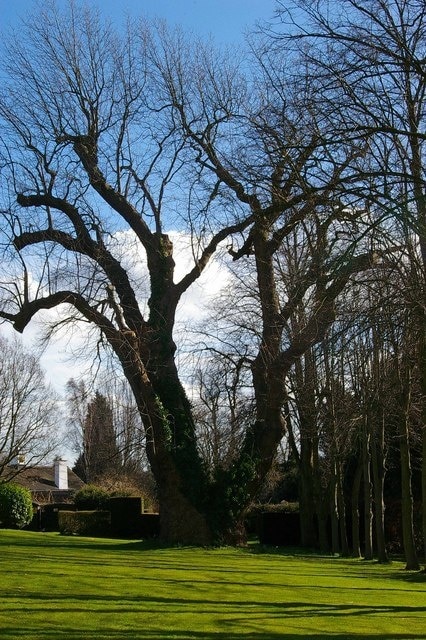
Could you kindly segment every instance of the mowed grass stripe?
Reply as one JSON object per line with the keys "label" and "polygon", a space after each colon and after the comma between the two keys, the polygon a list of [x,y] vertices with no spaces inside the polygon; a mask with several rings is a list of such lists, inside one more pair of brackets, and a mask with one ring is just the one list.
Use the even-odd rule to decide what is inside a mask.
{"label": "mowed grass stripe", "polygon": [[0,637],[6,640],[79,639],[188,639],[192,638],[219,639],[331,638],[338,639],[370,638],[392,640],[426,638],[426,575],[404,572],[402,562],[385,566],[363,561],[283,553],[256,553],[251,549],[235,549],[161,548],[139,542],[66,537],[51,533],[43,534],[2,530],[0,534]]}

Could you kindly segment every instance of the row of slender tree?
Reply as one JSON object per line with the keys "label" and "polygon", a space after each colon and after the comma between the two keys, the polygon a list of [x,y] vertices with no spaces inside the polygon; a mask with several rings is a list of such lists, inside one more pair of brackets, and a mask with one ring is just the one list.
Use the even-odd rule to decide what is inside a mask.
{"label": "row of slender tree", "polygon": [[[354,279],[336,302],[336,319],[322,340],[307,350],[295,364],[288,377],[284,405],[287,431],[283,443],[285,468],[297,469],[302,545],[358,556],[361,552],[369,558],[377,554],[382,563],[388,560],[387,548],[399,548],[401,532],[394,516],[401,513],[402,539],[409,568],[419,568],[417,553],[421,546],[421,529],[418,516],[416,532],[413,519],[421,504],[422,423],[421,418],[422,397],[418,364],[418,329],[413,298],[418,292],[421,263],[412,264],[401,255],[401,247],[416,243],[416,237],[404,237],[403,226],[395,224],[391,245],[385,232],[382,239],[382,251],[387,246],[390,257],[395,253],[394,261]],[[253,418],[255,404],[249,381],[250,354],[247,346],[257,330],[256,293],[253,289],[250,318],[247,291],[241,297],[242,312],[235,290],[233,294],[235,317],[232,331],[235,338],[230,351],[229,341],[217,344],[204,365],[197,368],[193,384],[193,397],[203,456],[210,466],[228,466],[235,455],[243,431]],[[301,304],[296,321],[304,322],[305,307]],[[201,334],[200,353],[204,354],[205,335]],[[223,318],[221,306],[215,303],[219,319]],[[231,329],[229,315],[225,321]]]}
{"label": "row of slender tree", "polygon": [[[322,521],[324,484],[333,498],[334,538],[343,515],[343,490],[347,449],[362,463],[367,555],[370,542],[372,487],[378,527],[389,422],[394,422],[399,435],[404,506],[410,505],[409,476],[412,431],[420,424],[423,494],[426,500],[426,434],[425,425],[426,351],[424,304],[426,253],[425,177],[424,172],[425,6],[417,0],[340,0],[334,3],[297,0],[292,9],[278,0],[275,19],[252,35],[244,52],[219,51],[211,43],[195,42],[180,30],[142,21],[118,32],[87,7],[71,4],[64,12],[51,5],[10,44],[0,106],[2,122],[3,262],[1,316],[21,332],[38,313],[61,308],[54,324],[81,321],[94,327],[100,337],[97,352],[108,346],[128,380],[145,429],[146,452],[157,484],[163,538],[171,541],[209,543],[215,540],[240,541],[246,512],[263,485],[286,433],[303,479],[302,511],[306,541],[310,535],[309,513]],[[211,450],[211,466],[203,456],[199,428],[223,414],[210,403],[215,397],[203,392],[195,406],[188,400],[187,370],[183,368],[174,318],[183,298],[219,253],[232,274],[225,305],[217,305],[205,323],[206,346],[224,355],[231,385],[227,463]],[[191,241],[192,264],[184,275],[177,275],[173,233]],[[381,407],[389,386],[398,391],[400,401],[390,420]],[[199,358],[198,380],[208,380],[207,358]],[[241,382],[243,403],[231,390]],[[339,527],[343,549],[345,528]]]}

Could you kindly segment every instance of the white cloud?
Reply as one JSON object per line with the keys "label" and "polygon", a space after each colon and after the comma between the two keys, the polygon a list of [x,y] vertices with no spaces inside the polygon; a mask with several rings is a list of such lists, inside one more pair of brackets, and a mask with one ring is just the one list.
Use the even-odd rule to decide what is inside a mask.
{"label": "white cloud", "polygon": [[[58,393],[63,394],[66,383],[72,377],[77,378],[89,370],[96,347],[96,337],[92,336],[87,345],[89,326],[81,322],[73,326],[68,324],[59,329],[47,345],[41,342],[47,323],[56,322],[64,317],[64,307],[59,308],[41,312],[26,328],[22,336],[23,344],[39,353],[41,364],[46,373],[46,378]],[[208,314],[208,309],[217,294],[229,285],[230,275],[219,258],[211,261],[197,281],[184,294],[179,304],[177,312],[175,335],[179,343],[179,333],[184,331],[186,326],[192,327]],[[149,291],[149,280],[146,267],[146,259],[144,253],[129,232],[121,232],[116,234],[113,240],[115,251],[120,257],[122,265],[130,271],[142,311],[146,313]],[[192,252],[190,238],[181,233],[176,232],[169,234],[174,244],[175,274],[176,283],[195,265]],[[0,332],[7,337],[17,336],[10,325],[5,324],[0,327]]]}

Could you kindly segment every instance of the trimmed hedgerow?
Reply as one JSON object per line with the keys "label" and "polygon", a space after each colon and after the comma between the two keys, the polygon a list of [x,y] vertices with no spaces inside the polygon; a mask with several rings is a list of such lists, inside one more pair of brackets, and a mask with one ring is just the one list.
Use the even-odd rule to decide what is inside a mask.
{"label": "trimmed hedgerow", "polygon": [[0,485],[0,522],[3,527],[8,528],[22,528],[31,522],[33,515],[33,511],[31,493],[25,488],[13,483],[4,483]]}
{"label": "trimmed hedgerow", "polygon": [[111,515],[109,511],[103,511],[97,510],[95,511],[59,511],[58,516],[60,533],[67,535],[100,536],[109,534],[111,526]]}
{"label": "trimmed hedgerow", "polygon": [[265,513],[299,513],[299,502],[291,502],[283,501],[280,503],[261,503],[253,505],[250,512],[255,515]]}

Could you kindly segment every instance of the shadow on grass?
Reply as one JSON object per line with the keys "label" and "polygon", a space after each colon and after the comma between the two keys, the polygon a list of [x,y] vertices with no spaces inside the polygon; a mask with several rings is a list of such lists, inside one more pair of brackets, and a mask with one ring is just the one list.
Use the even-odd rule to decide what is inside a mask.
{"label": "shadow on grass", "polygon": [[389,578],[389,579],[402,581],[407,583],[418,584],[426,584],[426,571],[408,571],[404,569],[400,569],[399,571],[393,571],[383,578]]}
{"label": "shadow on grass", "polygon": [[[296,601],[270,602],[246,599],[242,600],[222,601],[200,597],[181,597],[149,595],[140,594],[132,596],[100,594],[93,595],[63,594],[56,593],[50,597],[43,593],[19,594],[19,606],[13,607],[8,606],[8,600],[16,600],[16,593],[3,593],[2,598],[3,604],[9,612],[18,613],[24,607],[26,612],[52,612],[56,606],[62,611],[68,610],[71,615],[76,612],[89,614],[93,612],[106,614],[118,612],[122,613],[147,612],[158,613],[159,607],[166,607],[163,614],[173,613],[173,608],[190,613],[193,608],[194,613],[217,614],[220,606],[225,613],[230,608],[241,617],[241,623],[260,616],[273,614],[282,616],[283,624],[285,619],[336,616],[343,616],[349,619],[357,616],[378,615],[390,617],[400,615],[421,616],[426,630],[426,606],[418,606],[363,604],[350,603],[346,604],[320,603],[312,604]],[[46,606],[31,606],[31,602],[46,602]],[[426,632],[424,636],[407,636],[410,637],[426,637]]]}
{"label": "shadow on grass", "polygon": [[[400,556],[392,557],[388,563],[381,563],[377,560],[366,560],[362,558],[354,558],[338,556],[334,556],[331,554],[322,554],[314,549],[306,549],[298,547],[275,547],[254,542],[247,545],[246,552],[256,555],[272,555],[282,557],[291,557],[303,559],[313,559],[335,561],[339,561],[340,564],[347,563],[348,568],[351,570],[367,567],[392,567],[393,562],[404,564],[404,559]],[[426,569],[422,569],[417,571],[408,571],[402,568],[389,572],[383,572],[382,578],[395,579],[406,582],[417,583],[426,583]]]}
{"label": "shadow on grass", "polygon": [[51,548],[81,549],[117,551],[134,551],[171,550],[173,547],[166,545],[155,539],[139,540],[124,540],[121,538],[116,541],[112,538],[69,536],[65,535],[48,533],[46,534],[41,533],[31,537],[17,535],[13,539],[13,546],[16,548],[22,547],[41,548],[48,546]]}
{"label": "shadow on grass", "polygon": [[[334,640],[422,640],[426,638],[426,634],[411,633],[371,634],[341,633],[320,634],[316,633],[312,634],[306,633],[300,634],[286,633],[285,630],[272,633],[263,631],[246,633],[242,631],[235,632],[229,631],[223,632],[185,631],[167,630],[163,631],[139,630],[114,630],[102,628],[102,640],[189,640],[193,639],[208,640],[251,640],[265,640],[290,639],[301,640],[302,637],[309,640],[323,640],[328,637]],[[87,640],[100,640],[99,631],[83,631],[70,627],[63,627],[59,630],[44,629],[37,637],[46,640],[52,639],[56,640],[61,638],[75,640],[83,638]],[[11,639],[28,638],[28,632],[3,627],[0,636]]]}

